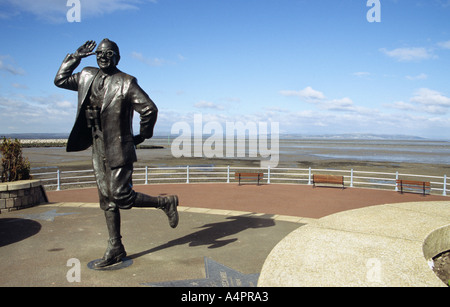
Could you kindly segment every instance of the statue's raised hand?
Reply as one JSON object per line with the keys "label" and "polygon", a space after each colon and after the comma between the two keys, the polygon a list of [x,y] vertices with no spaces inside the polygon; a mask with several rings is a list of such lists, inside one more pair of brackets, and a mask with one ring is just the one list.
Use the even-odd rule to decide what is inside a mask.
{"label": "statue's raised hand", "polygon": [[78,48],[77,50],[73,55],[79,59],[87,57],[95,54],[96,53],[92,51],[94,50],[96,46],[96,42],[91,40],[92,41],[88,41]]}

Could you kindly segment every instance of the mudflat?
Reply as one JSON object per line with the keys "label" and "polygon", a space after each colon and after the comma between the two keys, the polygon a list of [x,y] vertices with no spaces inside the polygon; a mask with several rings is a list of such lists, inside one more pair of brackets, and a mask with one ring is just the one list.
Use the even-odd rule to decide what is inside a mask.
{"label": "mudflat", "polygon": [[[395,173],[397,171],[403,174],[414,174],[434,176],[450,175],[450,165],[442,163],[431,164],[422,162],[419,155],[417,162],[413,163],[409,162],[385,161],[374,161],[359,159],[347,159],[325,158],[303,153],[300,148],[297,152],[293,151],[286,153],[280,152],[278,168],[299,168],[330,169],[364,171]],[[219,166],[246,167],[260,167],[260,158],[205,158],[188,157],[174,158],[169,147],[164,145],[164,147],[155,149],[137,149],[138,161],[134,167],[140,167],[147,166],[152,167],[195,166]],[[80,170],[92,168],[91,156],[92,154],[91,149],[79,152],[66,152],[65,147],[36,147],[32,148],[23,148],[23,155],[29,159],[32,168],[38,168],[57,167],[63,170]],[[385,153],[381,152],[379,153],[389,155],[388,149]]]}

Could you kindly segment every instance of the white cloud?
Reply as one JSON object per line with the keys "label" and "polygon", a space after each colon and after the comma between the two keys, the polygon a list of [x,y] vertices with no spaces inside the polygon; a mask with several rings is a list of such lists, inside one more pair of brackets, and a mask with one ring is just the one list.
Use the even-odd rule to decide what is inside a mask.
{"label": "white cloud", "polygon": [[[76,103],[65,99],[60,95],[38,96],[32,96],[16,95],[14,96],[0,96],[0,133],[15,132],[20,131],[9,131],[9,127],[15,127],[23,132],[28,132],[33,131],[38,132],[50,132],[54,131],[61,132],[69,132],[75,118],[76,112]],[[42,129],[51,129],[46,131],[42,131]]]}
{"label": "white cloud", "polygon": [[411,101],[422,105],[431,106],[450,107],[450,98],[445,96],[441,93],[440,92],[425,88],[421,88],[415,92],[415,96],[411,98]]}
{"label": "white cloud", "polygon": [[444,115],[448,113],[450,109],[450,98],[437,91],[426,88],[422,88],[415,91],[409,102],[398,101],[386,106],[405,111],[417,112],[422,114],[426,113],[431,114],[437,114]]}
{"label": "white cloud", "polygon": [[306,99],[307,101],[311,101],[322,100],[326,98],[324,94],[322,92],[314,90],[309,86],[304,89],[299,91],[289,90],[284,90],[280,91],[280,94],[284,96],[295,96]]}
{"label": "white cloud", "polygon": [[[450,110],[450,98],[439,92],[424,88],[414,92],[409,102],[399,101],[386,105],[380,110],[375,107],[366,107],[355,104],[351,98],[347,97],[339,99],[327,99],[323,93],[312,89],[297,91],[283,91],[279,93],[286,96],[307,97],[319,97],[311,93],[321,93],[320,99],[305,101],[317,107],[300,111],[282,112],[275,109],[270,110],[271,119],[280,121],[280,130],[295,131],[302,133],[346,133],[357,132],[364,133],[407,134],[423,136],[427,133],[434,131],[434,137],[441,137],[445,135],[444,130],[450,128],[450,123],[447,119],[446,113]],[[402,112],[393,112],[392,109],[400,110]]]}
{"label": "white cloud", "polygon": [[60,108],[75,108],[74,103],[71,102],[66,100],[62,100],[64,101],[58,101],[56,102],[56,106]]}
{"label": "white cloud", "polygon": [[424,80],[428,78],[428,75],[424,73],[421,73],[421,74],[414,76],[406,76],[406,79],[411,80]]}
{"label": "white cloud", "polygon": [[441,42],[438,43],[438,46],[444,49],[450,49],[450,39],[449,41]]}
{"label": "white cloud", "polygon": [[22,68],[18,67],[11,56],[5,55],[0,55],[0,71],[5,71],[14,75],[23,75],[26,73],[25,72]]}
{"label": "white cloud", "polygon": [[16,83],[12,83],[11,86],[18,89],[28,89],[28,86],[24,84]]}
{"label": "white cloud", "polygon": [[401,101],[397,101],[393,103],[389,105],[390,104],[386,105],[386,106],[405,111],[416,111],[418,110],[417,106],[414,105],[410,103],[408,103]]}
{"label": "white cloud", "polygon": [[212,109],[223,110],[224,108],[223,106],[215,104],[216,103],[205,101],[200,101],[193,106],[197,108]]}
{"label": "white cloud", "polygon": [[356,72],[352,74],[355,76],[358,77],[362,78],[360,77],[367,77],[371,75],[369,72]]}
{"label": "white cloud", "polygon": [[384,48],[381,48],[380,51],[386,55],[397,60],[402,62],[411,61],[416,61],[434,58],[436,57],[430,50],[423,47],[415,47],[411,48],[399,48],[391,50],[388,50]]}
{"label": "white cloud", "polygon": [[280,91],[280,94],[284,96],[293,96],[298,97],[306,102],[314,104],[323,110],[335,111],[354,112],[363,112],[366,110],[364,108],[355,106],[353,102],[349,97],[345,97],[340,99],[327,99],[325,95],[321,92],[314,89],[308,86],[304,89],[299,91],[287,90]]}
{"label": "white cloud", "polygon": [[[408,102],[395,102],[397,108],[402,112],[393,112],[390,104],[391,110],[384,108],[379,110],[375,108],[368,108],[356,105],[350,98],[341,98],[343,99],[326,100],[319,104],[312,103],[316,108],[297,108],[279,106],[255,110],[253,113],[237,114],[238,110],[230,112],[209,113],[205,110],[201,110],[204,125],[210,121],[215,121],[225,126],[226,122],[234,122],[238,120],[242,122],[278,122],[281,133],[319,134],[348,133],[356,132],[363,133],[394,134],[403,134],[449,138],[445,132],[450,128],[450,122],[445,114],[434,114],[430,115],[420,110],[422,106],[416,103]],[[185,121],[192,126],[194,114],[180,111],[160,109],[160,126],[159,131],[170,131],[171,125],[176,121]],[[405,112],[409,110],[418,112]]]}
{"label": "white cloud", "polygon": [[[8,10],[1,13],[2,18],[12,17],[24,12],[29,13],[35,16],[39,19],[54,22],[65,22],[67,12],[70,7],[67,6],[67,0],[19,0],[0,0],[0,4],[5,4],[9,6]],[[139,5],[146,3],[157,3],[157,0],[92,0],[86,1],[80,0],[81,6],[81,16],[82,20],[87,17],[93,17],[111,13],[120,10],[128,10],[139,9]]]}
{"label": "white cloud", "polygon": [[354,112],[352,111],[357,111],[357,109],[351,99],[347,97],[340,99],[334,99],[330,101],[327,101],[323,106],[325,109],[333,111],[349,111]]}
{"label": "white cloud", "polygon": [[162,66],[166,64],[172,64],[174,63],[161,58],[152,58],[144,56],[142,53],[137,52],[133,51],[131,54],[131,57],[147,65],[155,67],[160,66]]}

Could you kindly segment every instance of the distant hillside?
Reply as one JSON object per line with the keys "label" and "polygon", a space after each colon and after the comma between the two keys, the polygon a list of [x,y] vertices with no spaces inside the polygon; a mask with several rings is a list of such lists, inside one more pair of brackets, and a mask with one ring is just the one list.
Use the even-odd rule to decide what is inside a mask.
{"label": "distant hillside", "polygon": [[426,138],[416,136],[404,135],[398,135],[376,134],[369,134],[353,133],[351,134],[336,134],[314,135],[290,134],[286,134],[280,135],[281,139],[331,139],[341,140],[339,139],[346,140],[382,140],[426,140]]}
{"label": "distant hillside", "polygon": [[[367,140],[426,140],[426,138],[416,136],[406,135],[373,134],[353,133],[348,134],[327,134],[319,135],[297,134],[281,134],[280,139],[347,139],[351,139],[358,140],[356,139]],[[3,134],[0,133],[0,137],[5,137],[13,139],[17,138],[18,139],[67,139],[70,134],[62,133],[25,133]],[[156,138],[167,138],[168,134],[158,134],[153,137]]]}

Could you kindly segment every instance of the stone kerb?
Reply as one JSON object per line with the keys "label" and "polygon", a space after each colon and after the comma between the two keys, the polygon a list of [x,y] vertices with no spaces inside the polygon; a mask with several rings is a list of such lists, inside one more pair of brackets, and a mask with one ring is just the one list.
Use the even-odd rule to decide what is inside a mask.
{"label": "stone kerb", "polygon": [[418,202],[414,203],[388,204],[346,211],[327,216],[296,230],[284,238],[271,252],[265,262],[257,286],[285,286],[321,286],[365,286],[406,287],[423,286],[442,287],[446,286],[431,269],[427,260],[449,247],[450,202]]}
{"label": "stone kerb", "polygon": [[426,259],[429,260],[437,255],[446,251],[450,250],[450,225],[448,225],[437,229],[428,235],[424,242],[423,247],[423,252]]}
{"label": "stone kerb", "polygon": [[41,180],[25,180],[21,181],[0,183],[0,213],[12,211],[30,207],[43,203],[48,201],[44,188],[42,185]]}

